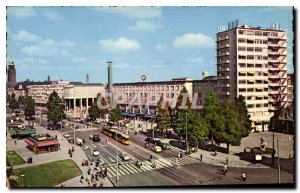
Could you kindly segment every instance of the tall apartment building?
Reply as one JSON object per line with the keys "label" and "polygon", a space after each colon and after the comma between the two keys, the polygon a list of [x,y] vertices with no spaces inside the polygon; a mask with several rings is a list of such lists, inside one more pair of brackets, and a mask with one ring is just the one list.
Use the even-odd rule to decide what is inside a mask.
{"label": "tall apartment building", "polygon": [[287,106],[287,37],[285,32],[277,28],[265,29],[244,25],[242,26],[236,26],[230,29],[223,31],[217,33],[217,74],[218,78],[217,87],[217,94],[220,100],[227,98],[231,100],[240,95],[244,96],[246,101],[247,107],[252,120],[255,124],[257,130],[267,130],[270,119],[274,111]]}
{"label": "tall apartment building", "polygon": [[8,63],[7,79],[8,85],[9,87],[13,87],[16,83],[16,71],[14,63],[13,59],[12,61],[11,59]]}

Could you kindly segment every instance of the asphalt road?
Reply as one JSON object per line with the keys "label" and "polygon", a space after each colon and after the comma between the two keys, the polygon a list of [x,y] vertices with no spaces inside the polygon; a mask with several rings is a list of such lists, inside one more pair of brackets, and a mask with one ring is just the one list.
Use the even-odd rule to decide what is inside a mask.
{"label": "asphalt road", "polygon": [[[125,162],[119,159],[121,164],[119,178],[119,186],[149,186],[178,185],[182,186],[189,185],[207,185],[230,184],[259,184],[278,183],[277,170],[270,168],[228,168],[229,172],[226,176],[222,174],[220,166],[209,165],[196,160],[186,157],[183,159],[179,160],[179,166],[175,166],[175,157],[179,154],[174,150],[166,150],[160,153],[155,153],[148,148],[144,147],[146,135],[140,134],[135,135],[132,131],[128,133],[132,142],[130,145],[124,145],[108,137],[101,133],[101,129],[81,131],[77,129],[76,132],[76,137],[83,139],[85,139],[85,143],[82,147],[84,151],[90,159],[98,159],[103,166],[110,166],[110,171],[109,176],[112,181],[116,179],[114,166],[116,166],[117,152],[127,153],[131,159],[129,162]],[[159,168],[157,169],[145,168],[139,169],[134,166],[136,160],[147,163],[150,155],[152,155]],[[283,171],[281,173],[281,183],[293,183],[293,175]],[[101,141],[96,143],[90,141],[89,136],[93,134],[99,134]],[[63,128],[64,133],[68,133],[73,137],[74,129],[72,128]],[[159,166],[161,159],[168,160],[170,164],[167,166]],[[244,183],[240,178],[242,171],[246,174],[248,181]],[[100,152],[100,156],[92,156],[90,151],[96,149]],[[42,120],[42,125],[47,124],[46,118]],[[39,117],[35,120],[39,123]],[[109,142],[105,142],[107,138]]]}

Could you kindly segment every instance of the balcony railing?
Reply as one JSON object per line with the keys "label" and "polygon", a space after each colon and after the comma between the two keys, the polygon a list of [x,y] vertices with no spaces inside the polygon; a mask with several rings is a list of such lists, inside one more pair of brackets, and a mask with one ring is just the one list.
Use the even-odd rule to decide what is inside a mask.
{"label": "balcony railing", "polygon": [[216,40],[219,41],[228,40],[229,38],[229,36],[224,36],[226,37],[220,37]]}
{"label": "balcony railing", "polygon": [[218,46],[217,49],[220,49],[229,47],[229,44],[225,44],[225,45]]}
{"label": "balcony railing", "polygon": [[225,79],[225,80],[230,78],[230,76],[220,76],[217,78],[221,79]]}

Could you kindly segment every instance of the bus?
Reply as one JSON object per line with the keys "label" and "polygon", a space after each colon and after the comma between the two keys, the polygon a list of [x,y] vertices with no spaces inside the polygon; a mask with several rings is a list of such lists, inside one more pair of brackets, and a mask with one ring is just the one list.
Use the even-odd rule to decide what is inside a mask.
{"label": "bus", "polygon": [[130,140],[128,135],[125,134],[120,131],[114,130],[116,129],[103,128],[101,132],[106,135],[123,144],[128,145],[130,144]]}

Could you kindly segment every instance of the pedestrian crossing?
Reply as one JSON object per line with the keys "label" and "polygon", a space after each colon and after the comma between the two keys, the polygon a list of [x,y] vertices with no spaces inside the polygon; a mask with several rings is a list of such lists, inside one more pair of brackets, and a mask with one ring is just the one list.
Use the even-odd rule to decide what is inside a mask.
{"label": "pedestrian crossing", "polygon": [[[176,165],[183,165],[198,163],[200,162],[200,161],[196,159],[189,156],[186,156],[182,158],[170,157],[172,158],[162,158],[153,160],[152,162],[147,160],[147,161],[142,162],[142,167],[138,167],[133,163],[120,164],[118,170],[118,176],[119,176],[138,173],[143,172],[152,171],[152,170],[165,168],[172,167]],[[117,173],[117,167],[116,165],[112,165],[108,167],[108,177],[116,177]],[[153,163],[155,163],[156,168],[153,168]],[[177,160],[177,164],[176,163],[176,158]]]}

